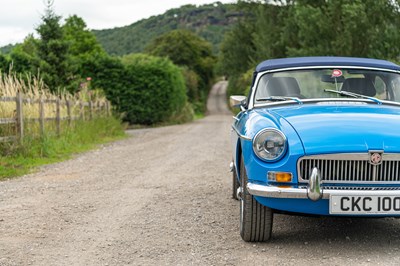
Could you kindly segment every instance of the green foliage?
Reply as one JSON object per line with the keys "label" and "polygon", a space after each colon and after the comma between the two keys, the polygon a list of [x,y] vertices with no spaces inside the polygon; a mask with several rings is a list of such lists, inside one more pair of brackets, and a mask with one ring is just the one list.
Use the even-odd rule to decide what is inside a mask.
{"label": "green foliage", "polygon": [[132,54],[122,58],[123,63],[126,65],[126,86],[119,88],[119,90],[113,89],[113,96],[110,95],[110,100],[116,103],[119,111],[124,114],[124,119],[130,123],[145,124],[153,124],[168,121],[171,117],[176,116],[182,113],[186,104],[186,90],[183,76],[180,69],[167,59],[141,54]]}
{"label": "green foliage", "polygon": [[217,7],[213,4],[203,5],[198,7],[195,5],[186,5],[179,8],[169,10],[164,14],[141,20],[131,25],[123,27],[104,30],[93,31],[101,44],[108,53],[112,55],[123,55],[143,52],[145,47],[155,38],[172,30],[179,29],[186,29],[200,36],[212,44],[212,49],[214,53],[218,52],[220,43],[223,37],[224,33],[231,29],[241,15],[241,13],[236,11],[234,4],[225,4],[217,3]]}
{"label": "green foliage", "polygon": [[52,2],[48,1],[45,13],[42,17],[42,23],[36,28],[40,38],[36,39],[30,34],[22,44],[16,45],[9,54],[10,60],[12,64],[12,70],[18,73],[27,73],[40,74],[48,88],[54,92],[66,89],[71,92],[76,92],[79,88],[79,84],[87,78],[83,74],[87,71],[83,68],[86,63],[94,58],[99,59],[107,56],[105,52],[97,41],[94,35],[87,29],[84,20],[75,15],[67,18],[64,25],[60,24],[61,17],[56,15],[52,9]]}
{"label": "green foliage", "polygon": [[212,56],[211,45],[203,39],[191,32],[186,30],[174,30],[158,37],[151,42],[147,48],[146,46],[146,52],[159,56],[165,57],[169,57],[175,64],[179,65],[183,65],[187,66],[192,69],[196,69],[200,68],[201,61],[202,57],[208,57]]}
{"label": "green foliage", "polygon": [[253,61],[258,60],[257,62],[253,62],[253,64],[265,59],[266,58],[280,58],[286,56],[286,46],[281,39],[282,29],[280,26],[284,23],[284,19],[288,16],[286,8],[279,5],[259,5],[254,9],[255,11],[256,23],[254,23],[254,32],[253,36],[254,50]]}
{"label": "green foliage", "polygon": [[174,124],[180,124],[188,122],[193,120],[195,116],[195,114],[194,112],[191,104],[187,102],[180,112],[174,112],[171,116],[168,121],[163,123],[163,124],[167,125]]}
{"label": "green foliage", "polygon": [[9,68],[10,62],[6,56],[0,53],[0,72],[8,72],[9,70]]}
{"label": "green foliage", "polygon": [[226,34],[223,41],[221,45],[221,51],[219,57],[217,68],[217,72],[221,75],[229,76],[229,78],[233,78],[241,73],[245,72],[248,69],[254,64],[251,58],[254,58],[255,50],[255,46],[253,42],[249,38],[254,34],[255,30],[255,25],[246,21],[242,21],[237,24],[232,31]]}
{"label": "green foliage", "polygon": [[67,87],[71,78],[70,66],[67,62],[68,44],[64,37],[64,33],[60,24],[61,17],[56,15],[52,9],[52,1],[48,0],[45,15],[42,16],[42,22],[36,29],[40,37],[40,40],[37,44],[37,49],[38,55],[41,60],[40,67],[42,73],[42,77],[44,81],[52,91],[56,91],[63,87]]}
{"label": "green foliage", "polygon": [[[12,71],[19,73],[32,73],[35,75],[40,74],[49,89],[55,91],[66,89],[74,94],[78,90],[81,83],[86,81],[86,77],[89,77],[88,73],[97,72],[101,71],[105,68],[98,63],[107,61],[108,56],[97,41],[96,37],[87,28],[83,19],[75,15],[69,17],[65,20],[65,24],[61,26],[60,21],[61,17],[55,15],[50,6],[48,6],[45,14],[42,18],[42,24],[37,28],[40,38],[36,40],[31,34],[26,38],[23,43],[15,46],[8,56],[9,60],[8,65],[12,62]],[[99,67],[99,70],[92,67]],[[4,67],[4,71],[9,69]],[[91,67],[88,70],[87,66]]]}
{"label": "green foliage", "polygon": [[38,74],[40,64],[41,60],[38,55],[38,49],[37,51],[38,44],[38,40],[33,37],[33,35],[28,35],[24,40],[24,42],[15,46],[13,50],[9,54],[12,65],[12,70],[18,73],[29,73]]}
{"label": "green foliage", "polygon": [[227,95],[243,95],[248,96],[250,91],[251,83],[252,85],[253,73],[254,69],[250,69],[244,73],[240,74],[241,75],[231,77],[229,81],[227,91]]}
{"label": "green foliage", "polygon": [[91,87],[103,89],[109,99],[113,99],[113,104],[119,104],[116,100],[118,97],[118,91],[122,90],[128,86],[128,74],[126,70],[125,66],[119,58],[107,56],[102,56],[98,57],[92,57],[86,58],[81,62],[82,76],[92,78]]}
{"label": "green foliage", "polygon": [[356,0],[358,1],[348,0],[335,1],[321,1],[312,6],[301,1],[295,5],[288,6],[288,13],[283,26],[285,33],[282,40],[287,46],[287,56],[328,55],[335,55],[365,57],[369,57],[387,59],[396,59],[400,54],[400,34],[398,30],[400,26],[400,15],[399,10],[392,1]]}
{"label": "green foliage", "polygon": [[[69,91],[74,92],[79,89],[79,84],[88,77],[91,76],[87,74],[88,70],[84,66],[93,60],[98,61],[108,57],[106,53],[98,42],[94,34],[89,31],[83,19],[75,15],[74,15],[67,18],[62,28],[65,40],[68,44],[68,54],[67,63],[72,73],[68,87]],[[98,67],[102,67],[99,64]],[[88,71],[94,71],[92,69]]]}
{"label": "green foliage", "polygon": [[69,46],[69,52],[70,56],[77,57],[81,57],[104,56],[105,52],[97,41],[95,35],[87,29],[87,26],[83,19],[75,15],[72,15],[65,20],[65,24],[61,27],[64,33],[64,39],[68,42]]}
{"label": "green foliage", "polygon": [[394,61],[399,60],[400,50],[400,31],[400,16],[399,1],[384,0],[380,1],[370,0],[341,0],[325,1],[299,0],[295,1],[273,1],[281,4],[274,5],[257,1],[239,1],[239,6],[245,15],[237,25],[226,35],[222,44],[218,69],[220,73],[228,76],[230,83],[228,93],[244,92],[239,81],[241,75],[261,61],[272,58],[278,58],[296,56],[344,56],[367,57],[386,59]]}
{"label": "green foliage", "polygon": [[94,34],[90,32],[87,28],[86,24],[83,19],[75,15],[69,17],[65,20],[65,24],[61,27],[64,33],[64,38],[68,44],[68,62],[72,69],[75,77],[80,76],[82,71],[83,63],[93,58],[105,57],[106,53],[98,42]]}
{"label": "green foliage", "polygon": [[187,67],[182,67],[182,73],[184,77],[185,81],[185,85],[187,93],[188,98],[191,103],[200,101],[201,95],[200,97],[199,86],[200,78],[198,74],[192,70],[191,70]]}
{"label": "green foliage", "polygon": [[[112,117],[104,117],[88,121],[80,121],[75,123],[74,126],[63,132],[60,137],[53,135],[46,135],[42,137],[27,136],[24,140],[22,144],[2,143],[0,149],[1,154],[0,159],[0,179],[13,177],[25,174],[34,168],[38,166],[63,160],[68,158],[74,153],[86,151],[93,148],[96,145],[125,137],[124,129],[119,120]],[[10,155],[10,149],[12,149],[12,155]]]}
{"label": "green foliage", "polygon": [[14,50],[15,45],[11,44],[1,47],[0,48],[0,53],[7,54],[9,54],[12,50],[13,48]]}
{"label": "green foliage", "polygon": [[[153,40],[145,50],[150,54],[162,57],[168,57],[175,64],[188,69],[183,74],[188,75],[185,80],[189,86],[188,95],[189,101],[196,106],[196,112],[203,112],[205,108],[206,97],[214,75],[213,71],[215,63],[215,59],[212,53],[211,44],[199,37],[195,34],[187,30],[174,30],[159,37]],[[193,86],[195,78],[197,83],[197,90]],[[192,84],[188,84],[191,80]]]}
{"label": "green foliage", "polygon": [[193,119],[193,112],[190,107],[186,103],[186,88],[181,69],[174,65],[169,59],[140,54],[133,54],[123,57],[122,59],[106,56],[97,58],[93,57],[83,63],[82,67],[84,75],[92,77],[91,86],[97,88],[101,88],[105,93],[107,97],[122,115],[124,120],[129,122],[138,124],[171,123],[182,123]]}
{"label": "green foliage", "polygon": [[194,71],[199,75],[204,83],[208,85],[213,76],[213,66],[215,62],[215,59],[212,54],[211,44],[195,34],[186,30],[174,30],[158,37],[152,41],[146,49],[146,51],[150,54],[162,57],[167,57],[175,64],[181,66],[185,66]]}

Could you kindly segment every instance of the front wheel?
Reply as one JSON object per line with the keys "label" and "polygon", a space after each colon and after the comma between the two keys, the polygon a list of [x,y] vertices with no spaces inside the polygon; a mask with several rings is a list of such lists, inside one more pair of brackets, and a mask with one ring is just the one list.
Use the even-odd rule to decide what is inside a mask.
{"label": "front wheel", "polygon": [[243,240],[247,242],[261,242],[268,241],[271,237],[272,233],[273,217],[273,210],[263,205],[256,201],[254,197],[248,192],[247,187],[248,178],[244,164],[243,155],[240,163],[241,194],[240,201],[240,234]]}

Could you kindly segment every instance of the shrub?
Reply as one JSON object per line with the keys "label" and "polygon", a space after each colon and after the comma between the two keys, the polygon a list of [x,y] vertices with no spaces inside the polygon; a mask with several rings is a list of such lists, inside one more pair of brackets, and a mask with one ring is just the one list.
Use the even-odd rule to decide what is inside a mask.
{"label": "shrub", "polygon": [[124,119],[132,124],[153,124],[162,122],[166,122],[174,116],[178,116],[183,111],[187,101],[185,82],[180,68],[174,65],[169,59],[140,54],[134,54],[123,57],[122,61],[126,67],[126,81],[127,87],[114,89],[113,94],[110,99],[124,115]]}
{"label": "shrub", "polygon": [[200,86],[201,80],[198,74],[195,72],[186,67],[182,67],[182,71],[185,81],[186,88],[188,99],[196,115],[197,114],[203,114],[206,110],[206,101],[207,95],[205,91],[200,89]]}
{"label": "shrub", "polygon": [[193,103],[194,102],[199,101],[200,97],[200,94],[198,86],[199,86],[199,77],[196,72],[193,71],[186,67],[182,67],[182,73],[184,77],[188,100]]}

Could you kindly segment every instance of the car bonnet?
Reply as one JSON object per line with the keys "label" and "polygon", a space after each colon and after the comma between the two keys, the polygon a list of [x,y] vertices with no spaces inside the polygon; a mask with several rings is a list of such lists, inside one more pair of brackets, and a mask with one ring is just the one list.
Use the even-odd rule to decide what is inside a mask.
{"label": "car bonnet", "polygon": [[380,150],[391,153],[400,152],[400,107],[361,103],[338,103],[328,103],[308,104],[264,109],[261,113],[266,111],[273,115],[284,119],[294,128],[301,140],[306,154],[308,155],[317,154],[361,152],[367,152],[373,150]]}

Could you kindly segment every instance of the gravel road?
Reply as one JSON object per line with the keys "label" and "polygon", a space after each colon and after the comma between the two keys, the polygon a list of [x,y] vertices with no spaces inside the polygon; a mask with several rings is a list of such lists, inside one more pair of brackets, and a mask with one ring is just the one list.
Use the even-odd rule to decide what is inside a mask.
{"label": "gravel road", "polygon": [[239,203],[231,198],[230,148],[229,139],[231,116],[225,105],[225,82],[219,82],[213,87],[208,104],[209,115],[205,118],[189,124],[159,128],[129,131],[131,137],[87,153],[78,155],[69,161],[44,167],[36,173],[16,179],[0,182],[0,265],[262,265],[400,265],[400,219],[352,219],[318,218],[275,215],[272,242],[252,244],[243,242],[239,235]]}

